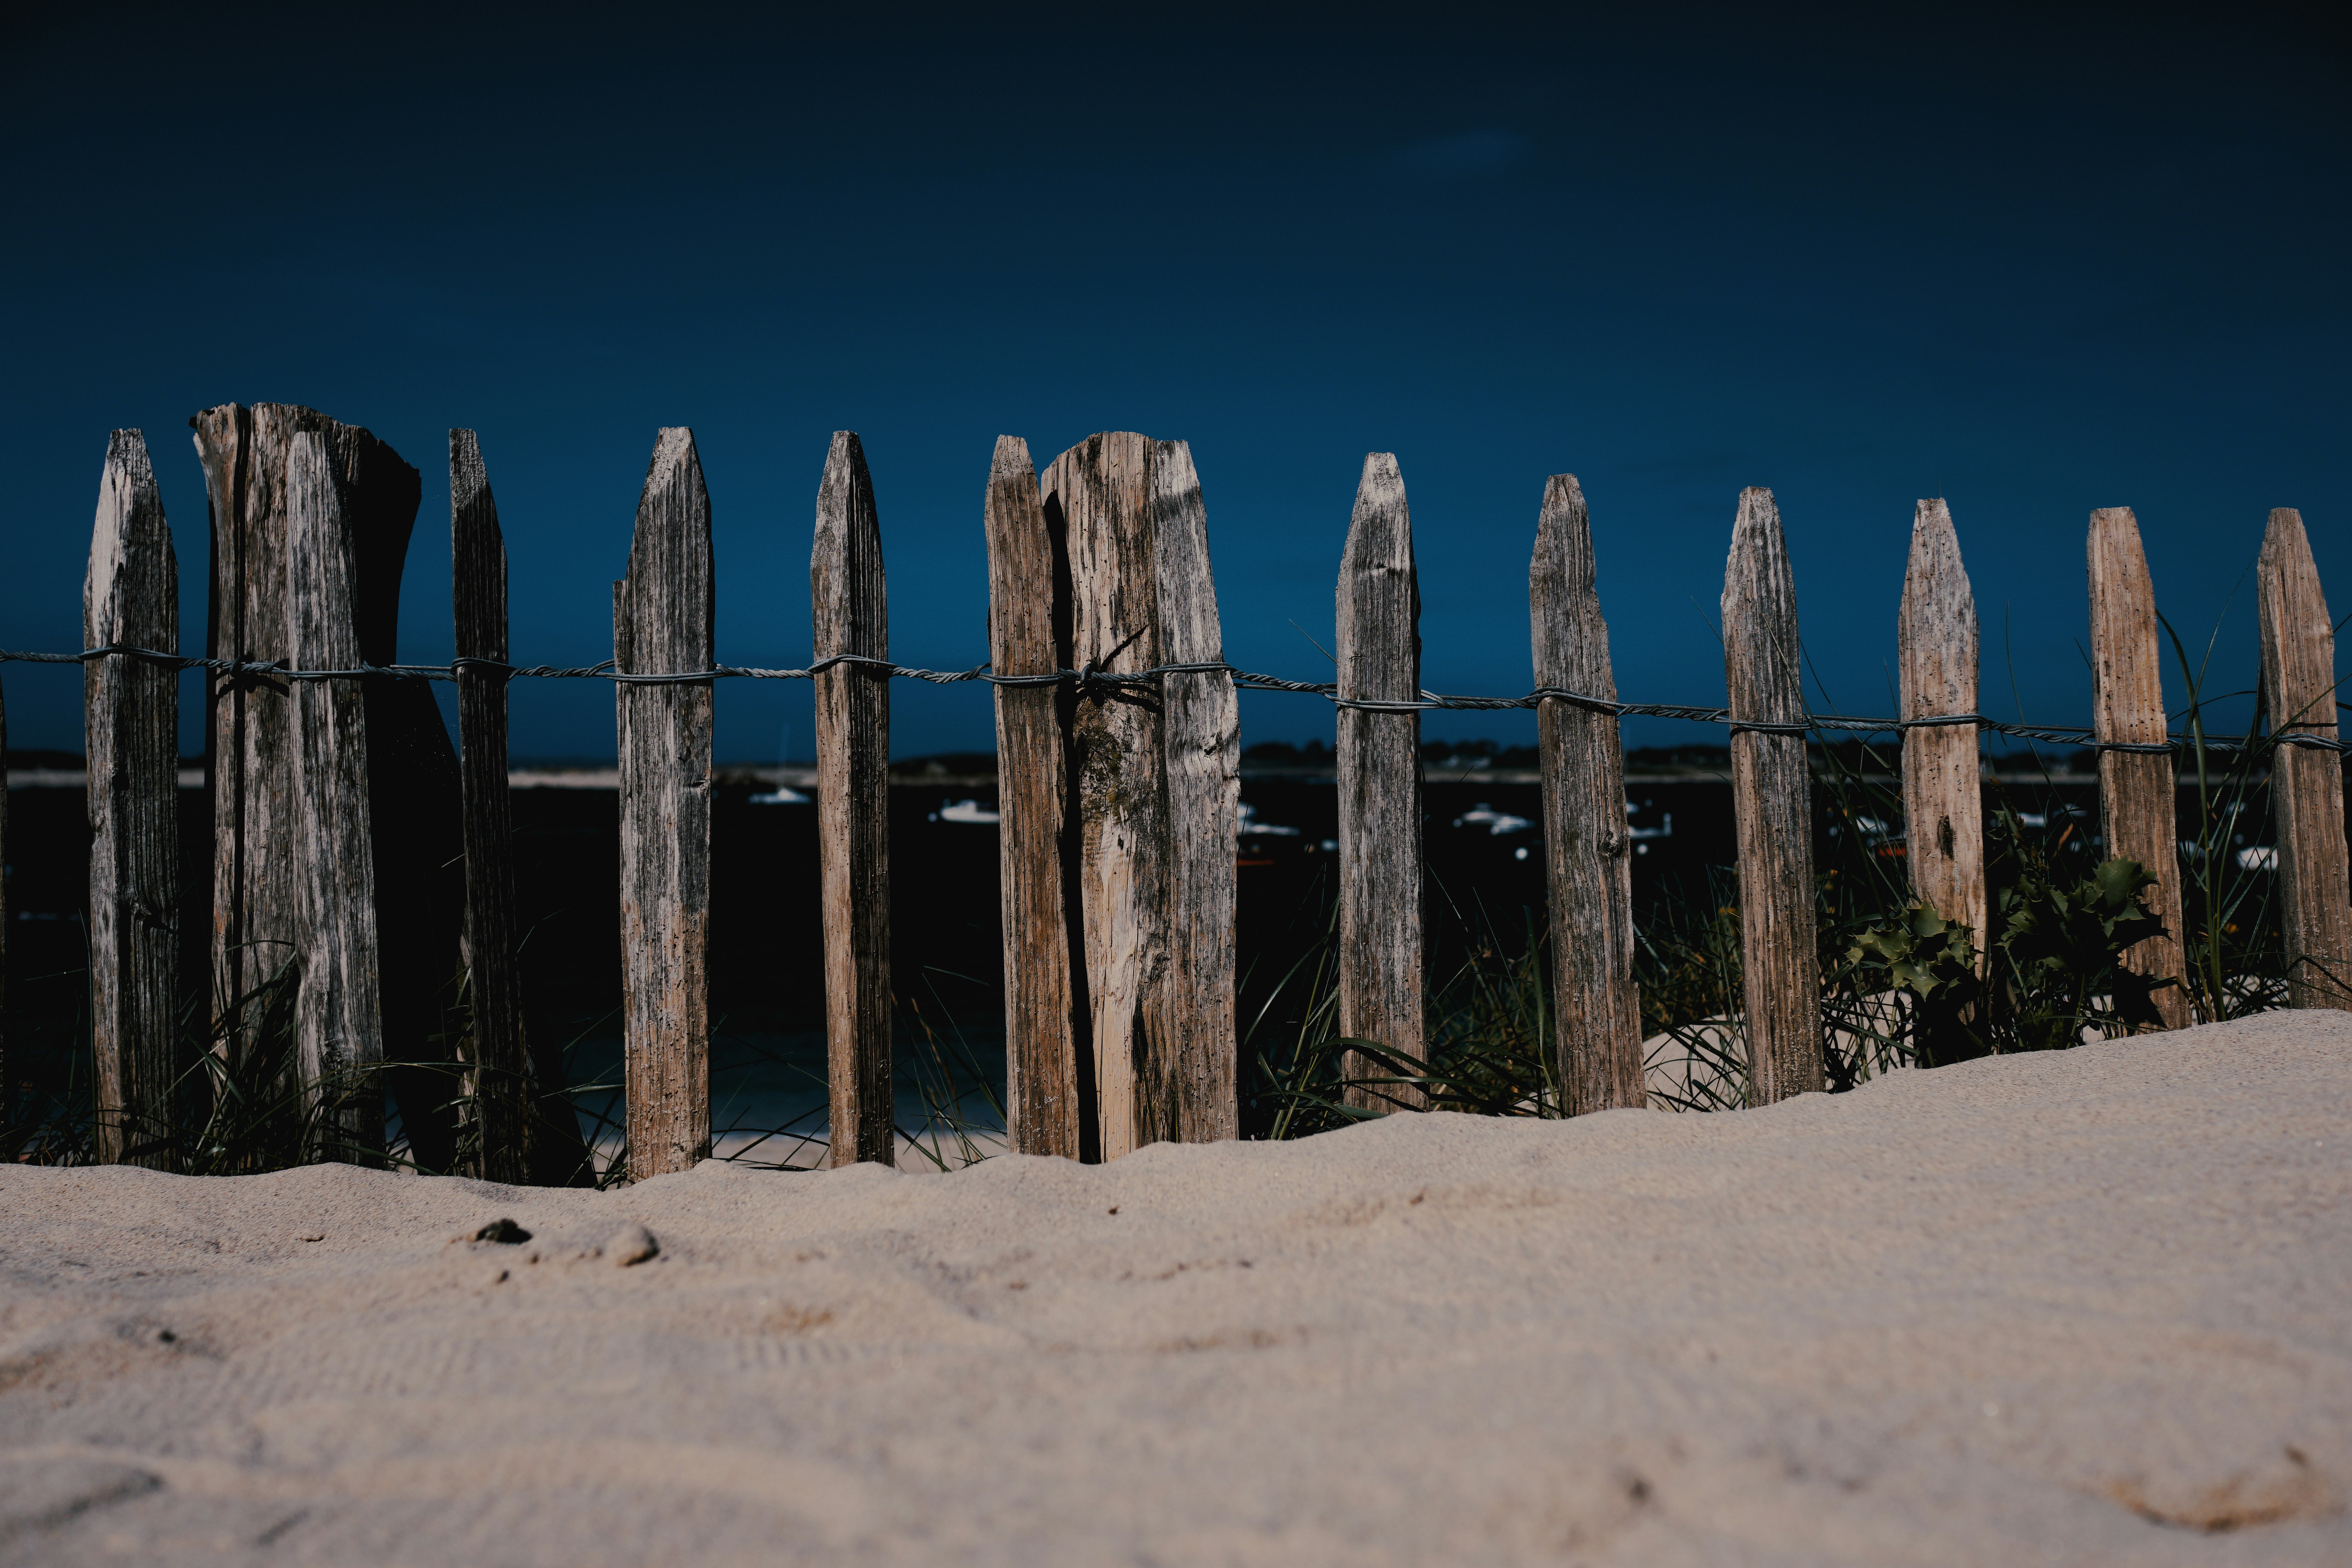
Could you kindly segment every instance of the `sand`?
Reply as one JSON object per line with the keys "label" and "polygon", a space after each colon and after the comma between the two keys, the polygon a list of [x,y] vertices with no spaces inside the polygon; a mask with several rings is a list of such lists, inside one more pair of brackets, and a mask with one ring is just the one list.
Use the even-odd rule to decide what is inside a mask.
{"label": "sand", "polygon": [[[1613,1113],[1569,1124],[1406,1116],[1296,1144],[1150,1148],[1108,1169],[1010,1157],[955,1175],[750,1173],[716,1164],[607,1194],[543,1192],[327,1167],[215,1182],[118,1169],[0,1171],[0,1562],[424,1564],[823,1563],[2352,1563],[2352,1016],[2281,1014],[2215,1028],[1886,1078],[1855,1093],[1730,1116]],[[503,1215],[530,1241],[452,1240]]]}

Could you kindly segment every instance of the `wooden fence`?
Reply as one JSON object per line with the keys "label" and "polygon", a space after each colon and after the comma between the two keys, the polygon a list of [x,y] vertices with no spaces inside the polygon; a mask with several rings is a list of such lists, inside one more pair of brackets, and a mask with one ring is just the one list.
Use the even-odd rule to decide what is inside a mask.
{"label": "wooden fence", "polygon": [[[733,673],[815,679],[833,1162],[891,1159],[891,977],[886,801],[890,666],[879,510],[858,437],[836,434],[819,483],[811,570],[815,658],[806,672],[717,668],[709,501],[690,431],[659,432],[614,604],[610,668],[520,672],[509,663],[506,563],[488,470],[473,431],[450,433],[456,664],[458,700],[457,756],[421,682],[392,672],[398,578],[421,492],[418,474],[373,436],[300,407],[211,409],[192,421],[211,497],[213,556],[205,660],[178,659],[173,547],[141,433],[115,433],[101,478],[85,612],[91,863],[91,993],[103,1159],[166,1165],[174,980],[176,666],[209,668],[213,996],[224,1051],[250,1043],[257,985],[292,965],[299,1076],[317,1102],[320,1152],[364,1161],[382,1152],[373,1074],[437,977],[422,930],[436,833],[462,845],[462,940],[474,1016],[467,1070],[473,1121],[448,1163],[496,1180],[528,1180],[563,1130],[530,1110],[548,1068],[524,1037],[507,793],[506,684],[516,674],[607,675],[616,684],[627,1153],[633,1176],[682,1170],[709,1153],[708,942],[713,679]],[[1795,585],[1775,499],[1759,488],[1738,496],[1722,601],[1728,710],[1664,709],[1617,702],[1587,504],[1572,475],[1544,486],[1528,582],[1535,692],[1524,700],[1435,700],[1420,688],[1417,582],[1404,482],[1392,455],[1367,458],[1339,563],[1336,684],[1319,688],[1243,674],[1224,663],[1201,487],[1186,444],[1108,432],[1062,453],[1039,478],[1022,440],[1000,438],[982,496],[998,745],[1010,1142],[1019,1151],[1109,1160],[1152,1142],[1232,1139],[1239,1131],[1234,941],[1240,685],[1318,691],[1339,705],[1340,1028],[1416,1058],[1425,1041],[1419,714],[1431,706],[1534,707],[1538,716],[1552,930],[1559,1077],[1571,1114],[1644,1104],[1619,717],[1650,711],[1729,721],[1752,1100],[1765,1103],[1824,1087],[1806,737],[1822,727],[1902,729],[1910,872],[1917,895],[1984,934],[1988,922],[1979,737],[1976,616],[1951,515],[1941,500],[1919,502],[1899,608],[1900,721],[1826,721],[1804,709]],[[2292,1005],[2347,1007],[2352,942],[2331,626],[2299,514],[2273,511],[2259,565],[2263,683],[2271,725]],[[2154,596],[2132,513],[2093,512],[2088,549],[2096,743],[2107,848],[2157,867],[2164,931],[2126,956],[2145,974],[2181,973],[2172,751],[2161,705]],[[446,822],[414,805],[439,780],[462,807]],[[1365,1104],[1421,1104],[1402,1084],[1356,1089]],[[2192,1021],[2179,987],[2162,993],[2168,1027]]]}

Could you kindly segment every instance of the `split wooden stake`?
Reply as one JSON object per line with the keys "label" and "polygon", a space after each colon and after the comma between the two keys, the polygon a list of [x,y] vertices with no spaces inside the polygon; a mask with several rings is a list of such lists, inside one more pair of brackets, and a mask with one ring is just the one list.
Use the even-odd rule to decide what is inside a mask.
{"label": "split wooden stake", "polygon": [[[1230,672],[1218,668],[1164,674],[1160,679],[1166,826],[1165,963],[1152,990],[1155,1047],[1149,1058],[1157,1078],[1144,1101],[1159,1111],[1147,1131],[1187,1143],[1238,1138],[1238,1049],[1235,1010],[1239,732],[1237,695]],[[1150,444],[1150,528],[1163,662],[1223,664],[1222,633],[1209,553],[1204,500],[1187,442],[1154,441]]]}
{"label": "split wooden stake", "polygon": [[[688,1169],[709,1153],[708,938],[709,934],[712,684],[701,681],[616,684],[626,1140],[632,1179]],[[627,575],[614,585],[614,658],[617,673],[683,674],[713,668],[714,588],[709,497],[690,429],[671,426],[659,431],[640,500]]]}
{"label": "split wooden stake", "polygon": [[[1148,687],[1087,685],[1076,693],[1067,742],[1073,802],[1067,814],[1076,862],[1076,896],[1087,1026],[1079,1060],[1082,1098],[1090,1070],[1099,1158],[1112,1160],[1152,1142],[1232,1138],[1238,1128],[1233,984],[1234,860],[1238,826],[1237,702],[1223,670],[1166,674]],[[1124,432],[1096,435],[1055,458],[1041,488],[1047,533],[1066,539],[1070,574],[1071,658],[1079,670],[1129,676],[1172,660],[1205,662],[1222,658],[1202,507],[1188,447]]]}
{"label": "split wooden stake", "polygon": [[[381,1156],[383,1139],[380,980],[374,863],[368,790],[366,709],[358,678],[292,681],[286,738],[293,767],[290,844],[297,884],[299,987],[295,1013],[297,1059],[306,1095],[315,1097],[314,1137],[325,1156],[365,1163]],[[322,433],[308,429],[291,435],[285,473],[287,654],[297,669],[353,669],[362,661],[353,613],[353,553],[331,453]]]}
{"label": "split wooden stake", "polygon": [[[212,558],[206,655],[263,663],[288,657],[289,461],[296,435],[314,432],[325,442],[349,554],[349,614],[361,658],[380,666],[396,661],[399,581],[421,494],[419,472],[369,432],[299,405],[266,404],[209,408],[190,420],[210,500]],[[210,677],[206,771],[214,817],[211,954],[213,1016],[223,1022],[216,1048],[234,1062],[260,1047],[261,989],[284,972],[298,949],[300,891],[292,847],[297,807],[295,763],[289,740],[289,683],[278,676],[247,672]],[[457,766],[433,696],[418,682],[373,679],[361,683],[366,712],[375,847],[383,1041],[415,1055],[442,1055],[424,1037],[439,1023],[436,994],[454,960],[454,933],[441,925],[436,868],[457,858]],[[437,1073],[393,1078],[414,1152],[437,1169],[436,1109],[449,1097]]]}
{"label": "split wooden stake", "polygon": [[1770,490],[1749,487],[1739,499],[1722,602],[1743,942],[1745,1019],[1750,1068],[1749,1104],[1767,1104],[1824,1088],[1823,1041],[1820,1012],[1807,736],[1747,728],[1743,725],[1797,726],[1805,723],[1797,599],[1780,514]]}
{"label": "split wooden stake", "polygon": [[[1100,1159],[1114,1160],[1153,1140],[1141,1132],[1140,1083],[1149,1046],[1144,1028],[1144,994],[1150,971],[1164,955],[1165,815],[1160,704],[1149,690],[1097,687],[1078,692],[1071,736],[1089,1048]],[[1161,660],[1148,524],[1148,439],[1121,431],[1094,436],[1056,458],[1043,484],[1045,509],[1065,530],[1070,563],[1074,668],[1117,674],[1150,668]]]}
{"label": "split wooden stake", "polygon": [[[1343,1036],[1371,1041],[1416,1062],[1425,1059],[1420,728],[1419,711],[1374,711],[1341,706],[1336,717],[1340,870],[1339,1016]],[[1410,702],[1419,700],[1419,600],[1406,493],[1393,454],[1372,453],[1365,460],[1342,558],[1337,595],[1338,683],[1340,699]],[[1381,1110],[1422,1107],[1427,1098],[1419,1086],[1360,1081],[1396,1077],[1396,1070],[1352,1050],[1345,1059],[1348,1103]]]}
{"label": "split wooden stake", "polygon": [[[457,677],[465,858],[465,943],[471,1004],[472,1044],[467,1086],[477,1111],[478,1146],[470,1173],[490,1181],[520,1184],[533,1172],[534,1100],[516,952],[516,891],[512,852],[508,746],[508,671],[460,664]],[[457,658],[505,663],[509,657],[508,563],[494,497],[474,430],[452,429],[449,450],[455,639]]]}
{"label": "split wooden stake", "polygon": [[[896,1153],[892,1100],[890,908],[887,855],[889,677],[888,668],[845,662],[818,672],[814,681],[833,1165],[893,1162]],[[888,650],[887,593],[875,492],[857,436],[835,432],[819,488],[811,573],[815,655],[820,660],[841,653],[887,660]]]}
{"label": "split wooden stake", "polygon": [[[226,1023],[215,1047],[234,1064],[259,1047],[259,1017],[247,994],[281,973],[293,954],[297,915],[288,843],[292,766],[286,741],[288,683],[251,672],[208,676],[207,786],[214,809],[211,967],[214,1017]],[[253,409],[233,405],[205,410],[190,419],[210,499],[211,577],[206,654],[212,658],[266,662],[286,657],[284,463],[293,421],[276,416],[279,405]]]}
{"label": "split wooden stake", "polygon": [[[2091,514],[2087,545],[2095,737],[2097,741],[2158,744],[2167,740],[2167,718],[2162,699],[2159,630],[2153,590],[2136,520],[2128,508],[2098,509]],[[2154,993],[2154,1005],[2165,1029],[2186,1027],[2191,1020],[2185,982],[2180,862],[2178,848],[2175,763],[2170,752],[2146,753],[2103,751],[2098,757],[2105,857],[2136,859],[2158,880],[2146,898],[2164,929],[2124,953],[2123,964],[2139,974],[2176,981]]]}
{"label": "split wooden stake", "polygon": [[[2290,1005],[2352,1010],[2352,874],[2348,874],[2342,757],[2331,750],[2280,743],[2272,762],[2283,928],[2288,960]],[[2303,521],[2295,509],[2280,508],[2271,512],[2258,569],[2263,678],[2273,731],[2335,739],[2339,734],[2333,626]]]}
{"label": "split wooden stake", "polygon": [[[177,670],[120,653],[85,664],[88,801],[90,827],[89,940],[92,1041],[96,1067],[98,1158],[106,1163],[173,1169],[172,1092],[176,1027],[174,988],[178,944]],[[148,452],[139,430],[117,430],[110,438],[101,479],[84,600],[84,647],[120,646],[177,652],[177,563]]]}
{"label": "split wooden stake", "polygon": [[[1072,942],[1063,865],[1067,779],[1062,723],[1072,695],[1055,685],[995,688],[1002,910],[1005,992],[1008,1138],[1014,1152],[1082,1158],[1078,1041],[1087,1024],[1073,990]],[[1030,453],[1022,438],[1004,435],[996,444],[983,511],[990,562],[991,665],[999,675],[1048,674],[1066,666],[1068,565],[1047,527]]]}
{"label": "split wooden stake", "polygon": [[[1914,728],[1904,731],[1903,781],[1907,868],[1914,895],[1945,918],[1968,924],[1979,951],[1979,973],[1984,973],[1991,942],[1984,857],[1979,726],[1969,723]],[[1918,500],[1898,625],[1900,716],[1906,720],[1976,712],[1979,700],[1979,629],[1973,597],[1947,503],[1937,499]]]}
{"label": "split wooden stake", "polygon": [[[1614,716],[1547,698],[1538,707],[1557,1042],[1566,1109],[1571,1115],[1647,1104],[1634,963],[1631,860],[1620,724]],[[1546,485],[1528,580],[1535,682],[1610,700],[1616,697],[1608,637],[1596,590],[1596,566],[1586,502],[1574,475],[1558,475]]]}

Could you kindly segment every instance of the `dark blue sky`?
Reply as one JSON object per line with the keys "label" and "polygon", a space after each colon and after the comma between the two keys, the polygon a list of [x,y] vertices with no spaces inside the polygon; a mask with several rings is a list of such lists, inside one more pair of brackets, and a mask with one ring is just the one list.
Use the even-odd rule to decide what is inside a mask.
{"label": "dark blue sky", "polygon": [[[77,647],[83,557],[108,430],[147,430],[183,563],[184,647],[201,648],[206,512],[184,418],[220,401],[300,401],[373,429],[426,473],[401,626],[404,658],[449,656],[446,427],[477,426],[508,530],[518,656],[584,664],[609,654],[609,601],[656,426],[694,427],[714,500],[722,659],[804,663],[812,506],[830,431],[861,432],[879,493],[898,658],[959,668],[985,657],[982,495],[994,437],[1023,434],[1041,461],[1097,428],[1189,438],[1204,480],[1228,657],[1245,667],[1322,679],[1338,558],[1364,452],[1396,451],[1412,500],[1424,598],[1424,682],[1437,689],[1516,693],[1530,682],[1524,577],[1545,476],[1574,471],[1590,497],[1621,690],[1633,700],[1719,701],[1716,606],[1738,489],[1772,486],[1788,521],[1808,646],[1838,708],[1888,711],[1895,610],[1915,498],[1950,497],[1985,625],[1985,706],[2049,723],[2087,720],[2083,531],[2095,505],[2137,508],[2165,613],[2200,638],[2220,624],[2219,688],[2252,684],[2253,558],[2269,506],[2301,506],[2338,614],[2352,609],[2345,42],[2287,10],[2216,20],[2120,8],[2060,21],[1949,7],[1938,20],[1680,10],[1547,26],[1460,8],[1152,15],[871,12],[857,20],[681,21],[657,7],[616,14],[238,7],[5,24],[6,520],[0,647]],[[610,689],[539,681],[516,691],[518,755],[610,755]],[[722,759],[807,751],[807,688],[734,681],[719,701]],[[986,695],[899,686],[893,703],[900,754],[990,745]],[[16,745],[79,747],[79,683],[71,672],[3,666]],[[1328,735],[1328,710],[1307,698],[1246,698],[1245,740]],[[1431,736],[1532,735],[1531,716],[1439,715]],[[1628,726],[1633,744],[1719,737],[1654,721]]]}

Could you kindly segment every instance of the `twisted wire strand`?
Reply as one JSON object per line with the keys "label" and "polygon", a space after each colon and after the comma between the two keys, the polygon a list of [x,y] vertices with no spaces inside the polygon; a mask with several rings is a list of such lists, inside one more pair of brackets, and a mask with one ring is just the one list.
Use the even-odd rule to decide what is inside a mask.
{"label": "twisted wire strand", "polygon": [[[995,674],[985,662],[962,671],[943,671],[898,666],[885,658],[844,653],[828,656],[802,669],[719,666],[698,671],[643,673],[620,671],[611,658],[587,667],[522,666],[479,657],[459,657],[446,666],[396,664],[342,669],[293,669],[285,663],[192,657],[122,645],[109,645],[72,654],[0,650],[0,662],[83,664],[116,655],[177,669],[199,669],[236,679],[265,678],[280,680],[387,678],[455,681],[462,670],[503,671],[507,679],[597,679],[639,686],[699,683],[721,679],[810,679],[835,667],[856,666],[885,672],[887,677],[942,685],[978,681],[1004,689],[1032,689],[1073,683],[1081,690],[1148,689],[1170,675],[1225,674],[1241,689],[1319,696],[1338,707],[1370,712],[1525,710],[1552,701],[1610,717],[1654,717],[1726,725],[1729,731],[1798,736],[1820,732],[1886,733],[1962,725],[2031,742],[2130,754],[2169,754],[2195,744],[2188,735],[2145,742],[2098,740],[2088,728],[2014,724],[1978,713],[1930,715],[1908,720],[1811,713],[1801,721],[1742,721],[1725,708],[1617,701],[1547,685],[1517,698],[1444,695],[1423,690],[1412,700],[1340,696],[1337,683],[1298,681],[1238,668],[1221,660],[1167,663],[1136,672],[1114,673],[1096,666],[1019,674]],[[2347,753],[2352,742],[2291,729],[2256,741],[2204,740],[2208,752],[2233,752],[2282,744]]]}

